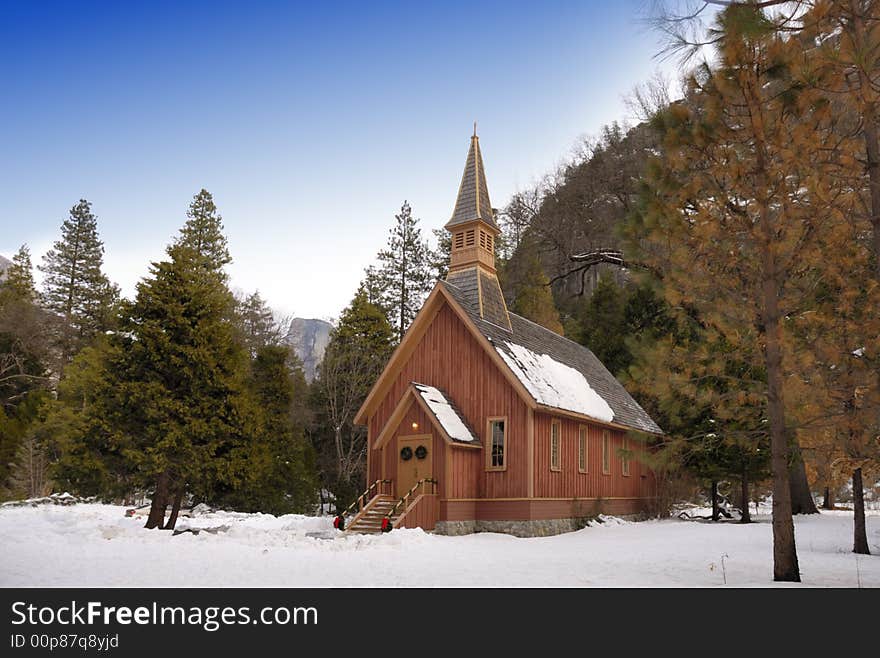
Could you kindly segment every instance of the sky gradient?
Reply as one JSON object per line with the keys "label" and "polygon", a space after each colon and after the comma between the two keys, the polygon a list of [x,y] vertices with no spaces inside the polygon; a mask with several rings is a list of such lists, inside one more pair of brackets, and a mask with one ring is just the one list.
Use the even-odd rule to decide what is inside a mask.
{"label": "sky gradient", "polygon": [[452,211],[473,124],[477,120],[492,202],[497,208],[564,159],[581,136],[597,134],[604,124],[628,117],[622,97],[658,69],[658,38],[641,24],[643,2],[544,2],[306,3],[284,2],[0,2],[0,75],[4,99],[0,107],[0,254],[10,257],[23,242],[30,245],[36,265],[59,234],[60,223],[80,197],[92,201],[105,247],[105,271],[129,296],[185,220],[186,207],[201,187],[211,191],[222,214],[234,261],[229,270],[234,288],[259,291],[279,313],[304,317],[335,318],[351,298],[366,267],[384,243],[394,215],[408,199],[425,235],[445,224]]}

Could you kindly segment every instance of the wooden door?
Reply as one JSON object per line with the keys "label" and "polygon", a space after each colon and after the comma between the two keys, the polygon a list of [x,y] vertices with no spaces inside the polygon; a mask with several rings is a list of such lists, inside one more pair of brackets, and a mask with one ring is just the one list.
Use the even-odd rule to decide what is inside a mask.
{"label": "wooden door", "polygon": [[[398,498],[407,493],[412,486],[422,479],[432,477],[433,455],[433,446],[432,435],[420,435],[416,436],[401,436],[398,440],[396,491]],[[426,491],[432,491],[429,487]]]}

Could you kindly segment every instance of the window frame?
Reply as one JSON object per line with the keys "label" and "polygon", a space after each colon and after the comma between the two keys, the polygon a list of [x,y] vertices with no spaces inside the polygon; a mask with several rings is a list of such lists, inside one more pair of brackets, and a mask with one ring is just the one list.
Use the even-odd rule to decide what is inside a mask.
{"label": "window frame", "polygon": [[629,442],[628,437],[624,436],[622,439],[621,450],[621,473],[623,477],[631,477],[630,459],[627,455],[629,450]]}
{"label": "window frame", "polygon": [[578,430],[578,473],[583,474],[587,474],[589,471],[589,428],[585,425],[579,425]]}
{"label": "window frame", "polygon": [[602,471],[603,475],[611,475],[611,434],[609,430],[605,429],[604,428],[602,436]]}
{"label": "window frame", "polygon": [[[486,434],[487,438],[486,443],[487,448],[485,466],[485,471],[501,472],[507,470],[508,461],[507,456],[507,438],[508,420],[507,416],[493,416],[487,417],[486,424]],[[503,422],[502,466],[496,466],[492,464],[493,452],[493,423]]]}
{"label": "window frame", "polygon": [[[549,458],[550,470],[553,472],[560,472],[562,469],[562,454],[561,431],[561,423],[557,420],[552,420],[551,422],[549,446]],[[555,466],[553,458],[554,450],[554,429],[556,430],[555,434],[556,444],[556,452],[557,462]]]}

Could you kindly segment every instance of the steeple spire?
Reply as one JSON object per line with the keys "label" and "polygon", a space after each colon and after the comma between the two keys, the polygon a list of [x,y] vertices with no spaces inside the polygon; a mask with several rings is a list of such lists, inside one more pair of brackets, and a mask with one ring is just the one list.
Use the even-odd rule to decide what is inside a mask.
{"label": "steeple spire", "polygon": [[479,141],[474,122],[474,130],[453,214],[445,228],[452,233],[452,247],[447,282],[458,287],[473,297],[472,301],[482,318],[498,326],[509,329],[510,321],[495,270],[495,242],[501,231],[496,221],[489,197]]}
{"label": "steeple spire", "polygon": [[458,225],[476,220],[481,220],[493,228],[498,229],[489,197],[485,174],[475,122],[473,134],[465,165],[453,214],[446,227],[449,231]]}

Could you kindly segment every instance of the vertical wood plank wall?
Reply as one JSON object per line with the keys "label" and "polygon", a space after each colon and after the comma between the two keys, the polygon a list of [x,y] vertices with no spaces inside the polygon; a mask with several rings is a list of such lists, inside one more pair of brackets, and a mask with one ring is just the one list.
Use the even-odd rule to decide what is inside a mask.
{"label": "vertical wood plank wall", "polygon": [[[651,478],[650,472],[638,459],[639,446],[633,439],[629,440],[629,450],[635,454],[630,460],[629,476],[623,476],[620,452],[625,431],[610,428],[610,471],[607,475],[602,472],[602,427],[567,418],[554,417],[545,413],[535,413],[535,496],[539,498],[613,498],[651,496],[652,489],[646,490],[642,475]],[[560,428],[561,471],[550,471],[550,432],[551,422],[559,422]],[[578,472],[578,452],[579,430],[584,425],[587,429],[587,473]]]}
{"label": "vertical wood plank wall", "polygon": [[[495,498],[527,496],[526,405],[453,311],[444,304],[370,420],[370,436],[377,437],[409,384],[414,381],[430,384],[447,392],[467,422],[485,445],[486,435],[485,418],[493,416],[506,416],[508,420],[508,454],[510,458],[506,471],[485,473],[482,450],[453,449],[454,481],[458,483],[454,496],[460,491],[471,496]],[[369,481],[381,478],[381,463],[375,450],[371,455]],[[386,470],[397,457],[396,436],[385,450]],[[450,495],[442,490],[445,480],[445,470],[441,479],[441,497],[446,499]],[[406,418],[401,425],[401,432],[405,432],[409,422]],[[443,452],[437,444],[435,458]],[[468,477],[472,478],[472,484],[465,484]],[[392,475],[394,469],[385,471]]]}

